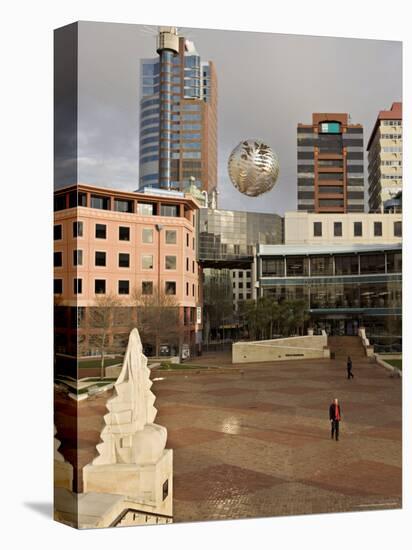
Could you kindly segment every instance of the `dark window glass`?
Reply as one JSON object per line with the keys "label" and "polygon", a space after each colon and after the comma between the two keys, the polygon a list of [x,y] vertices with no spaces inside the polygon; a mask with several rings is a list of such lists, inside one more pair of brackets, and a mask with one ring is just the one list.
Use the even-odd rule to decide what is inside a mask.
{"label": "dark window glass", "polygon": [[314,232],[314,236],[319,237],[323,236],[322,235],[322,222],[314,222],[313,226]]}
{"label": "dark window glass", "polygon": [[402,252],[388,252],[387,255],[387,269],[388,273],[401,273],[402,271]]}
{"label": "dark window glass", "polygon": [[120,226],[119,229],[119,240],[124,241],[129,241],[130,239],[130,228],[128,227],[124,227]]}
{"label": "dark window glass", "polygon": [[335,257],[335,275],[345,275],[358,274],[358,257],[355,255],[340,255]]}
{"label": "dark window glass", "polygon": [[190,283],[186,282],[186,294],[188,297],[189,293],[189,284]]}
{"label": "dark window glass", "polygon": [[285,271],[284,259],[282,256],[281,258],[267,259],[262,259],[262,275],[265,276],[284,277]]}
{"label": "dark window glass", "polygon": [[153,282],[151,281],[142,281],[142,294],[145,295],[152,295],[153,293]]}
{"label": "dark window glass", "polygon": [[96,224],[95,231],[95,237],[101,239],[106,239],[107,232],[107,228],[105,224]]}
{"label": "dark window glass", "polygon": [[66,208],[66,196],[64,195],[58,195],[54,197],[54,210],[57,211],[62,210]]}
{"label": "dark window glass", "polygon": [[177,294],[176,293],[176,282],[174,281],[166,281],[165,286],[165,290],[166,294],[173,295]]}
{"label": "dark window glass", "polygon": [[95,294],[105,294],[106,292],[106,280],[98,279],[96,279],[95,282]]}
{"label": "dark window glass", "polygon": [[54,294],[62,294],[63,283],[62,279],[54,279]]}
{"label": "dark window glass", "polygon": [[192,261],[192,272],[195,273],[195,261]]}
{"label": "dark window glass", "polygon": [[62,265],[62,252],[54,252],[54,267],[61,267]]}
{"label": "dark window glass", "polygon": [[383,253],[379,254],[364,254],[360,255],[360,270],[361,274],[376,273],[385,273],[385,257]]}
{"label": "dark window glass", "polygon": [[334,222],[334,236],[339,237],[343,236],[342,235],[342,222]]}
{"label": "dark window glass", "polygon": [[83,251],[81,250],[73,250],[73,265],[75,266],[79,266],[83,265]]}
{"label": "dark window glass", "polygon": [[91,197],[91,208],[107,210],[109,210],[110,204],[110,199],[109,197],[105,197],[93,195]]}
{"label": "dark window glass", "polygon": [[189,258],[186,258],[186,270],[189,271]]}
{"label": "dark window glass", "polygon": [[165,259],[165,268],[168,269],[176,269],[176,263],[177,261],[176,256],[166,256]]}
{"label": "dark window glass", "polygon": [[100,251],[96,251],[95,254],[95,266],[106,266],[106,252]]}
{"label": "dark window glass", "polygon": [[176,205],[165,205],[161,204],[161,210],[160,215],[165,216],[174,217],[178,217],[178,206]]}
{"label": "dark window glass", "polygon": [[243,282],[239,282],[238,284],[238,288],[241,289],[243,289]]}
{"label": "dark window glass", "polygon": [[328,275],[333,275],[333,265],[332,256],[313,256],[310,258],[311,266],[311,275],[315,276]]}
{"label": "dark window glass", "polygon": [[290,256],[286,258],[286,262],[287,276],[308,276],[308,263],[309,261],[307,257],[297,256]]}
{"label": "dark window glass", "polygon": [[126,268],[130,266],[130,255],[127,253],[119,253],[119,259],[118,263],[119,267],[126,267]]}
{"label": "dark window glass", "polygon": [[129,200],[117,199],[115,199],[114,203],[114,207],[115,211],[130,213],[134,212],[133,211],[133,201]]}
{"label": "dark window glass", "polygon": [[120,294],[124,294],[128,295],[129,293],[129,281],[127,280],[119,280],[118,283],[118,293]]}
{"label": "dark window glass", "polygon": [[189,244],[189,235],[187,232],[186,237],[186,245],[188,248]]}
{"label": "dark window glass", "polygon": [[82,292],[82,279],[75,278],[73,281],[73,291],[75,295],[77,294],[81,294]]}
{"label": "dark window glass", "polygon": [[83,222],[81,221],[77,221],[73,222],[73,237],[75,238],[79,237],[83,237]]}
{"label": "dark window glass", "polygon": [[362,236],[362,222],[354,222],[354,236]]}
{"label": "dark window glass", "polygon": [[376,221],[374,223],[374,236],[382,236],[382,222]]}
{"label": "dark window glass", "polygon": [[192,296],[195,296],[195,284],[192,284]]}
{"label": "dark window glass", "polygon": [[54,225],[54,240],[61,240],[62,238],[62,225],[58,224],[60,225]]}
{"label": "dark window glass", "polygon": [[400,221],[395,221],[394,224],[394,236],[398,237],[402,237],[402,222]]}

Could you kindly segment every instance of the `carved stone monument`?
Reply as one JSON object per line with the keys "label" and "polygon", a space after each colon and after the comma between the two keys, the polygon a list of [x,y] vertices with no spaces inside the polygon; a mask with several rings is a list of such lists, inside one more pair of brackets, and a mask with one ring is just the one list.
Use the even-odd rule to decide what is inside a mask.
{"label": "carved stone monument", "polygon": [[57,430],[55,426],[54,429],[54,484],[55,488],[62,488],[67,489],[71,491],[73,483],[73,468],[71,464],[65,460],[62,454],[58,450],[61,444],[61,443],[56,437]]}
{"label": "carved stone monument", "polygon": [[155,397],[151,390],[150,370],[147,366],[147,359],[143,353],[139,334],[136,328],[131,331],[121,372],[114,386],[115,394],[107,403],[108,413],[104,416],[105,425],[101,434],[102,443],[97,445],[99,456],[83,469],[84,492],[107,493],[121,495],[133,500],[141,510],[163,515],[172,516],[172,450],[165,449],[167,434],[167,429],[154,423],[157,411],[154,405]]}

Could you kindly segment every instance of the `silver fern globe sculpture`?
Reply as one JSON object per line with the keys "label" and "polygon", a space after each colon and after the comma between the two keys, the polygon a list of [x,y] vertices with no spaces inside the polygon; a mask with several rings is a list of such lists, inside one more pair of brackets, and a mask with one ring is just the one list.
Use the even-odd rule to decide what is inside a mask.
{"label": "silver fern globe sculpture", "polygon": [[228,172],[232,183],[237,190],[246,195],[252,197],[256,197],[271,190],[277,182],[279,171],[279,162],[276,154],[272,148],[259,139],[248,139],[239,143],[232,152],[229,157],[228,164]]}

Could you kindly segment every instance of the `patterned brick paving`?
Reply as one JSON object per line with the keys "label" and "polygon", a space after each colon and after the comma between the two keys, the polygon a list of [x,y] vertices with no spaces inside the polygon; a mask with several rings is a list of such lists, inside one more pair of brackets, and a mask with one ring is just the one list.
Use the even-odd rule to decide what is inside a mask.
{"label": "patterned brick paving", "polygon": [[[168,428],[168,447],[174,449],[174,522],[235,518],[396,508],[401,506],[402,452],[401,433],[401,379],[391,378],[386,371],[362,358],[355,357],[353,372],[356,378],[346,381],[345,360],[292,361],[270,364],[239,365],[231,371],[230,357],[214,354],[200,359],[204,365],[226,366],[225,373],[187,371],[181,374],[153,371],[152,378],[161,378],[152,384],[158,410],[157,422]],[[63,454],[76,466],[78,490],[82,487],[81,470],[96,454],[95,446],[103,423],[107,394],[77,403],[58,393],[56,424]],[[327,406],[334,397],[340,398],[343,414],[340,442],[331,441]],[[77,411],[79,432],[77,438],[74,419]],[[75,451],[76,441],[80,451]]]}

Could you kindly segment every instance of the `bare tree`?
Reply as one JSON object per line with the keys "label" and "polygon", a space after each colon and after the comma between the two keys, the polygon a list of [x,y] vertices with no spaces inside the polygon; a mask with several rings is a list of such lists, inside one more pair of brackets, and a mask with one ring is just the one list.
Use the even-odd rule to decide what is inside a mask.
{"label": "bare tree", "polygon": [[137,309],[137,326],[141,335],[143,342],[155,342],[155,354],[159,357],[161,341],[167,338],[169,342],[178,340],[179,352],[183,333],[183,321],[178,301],[175,295],[169,294],[164,291],[154,287],[151,294],[144,294],[139,288],[134,288],[132,292],[132,300]]}
{"label": "bare tree", "polygon": [[113,341],[111,347],[110,346],[110,335],[113,331],[115,313],[117,309],[125,305],[123,301],[114,293],[108,293],[110,294],[97,295],[93,306],[89,308],[89,326],[98,329],[98,332],[93,334],[94,343],[96,344],[99,350],[99,355],[101,359],[100,366],[100,377],[104,379],[105,356],[110,348],[112,352],[114,348]]}

